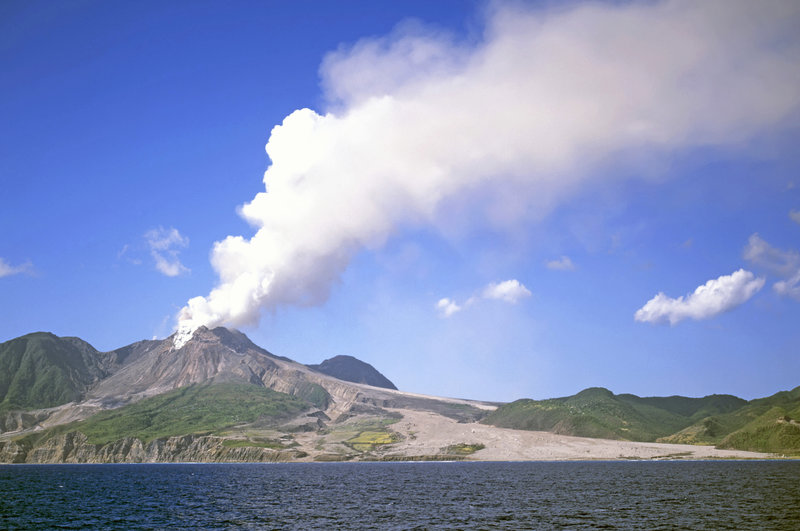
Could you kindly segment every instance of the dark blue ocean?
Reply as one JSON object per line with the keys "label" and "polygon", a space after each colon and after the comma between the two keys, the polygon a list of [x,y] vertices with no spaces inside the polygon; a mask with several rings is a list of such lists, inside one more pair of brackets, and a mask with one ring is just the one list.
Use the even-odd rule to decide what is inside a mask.
{"label": "dark blue ocean", "polygon": [[195,529],[737,529],[800,529],[800,461],[721,462],[386,463],[54,465],[0,465],[0,527],[10,529]]}

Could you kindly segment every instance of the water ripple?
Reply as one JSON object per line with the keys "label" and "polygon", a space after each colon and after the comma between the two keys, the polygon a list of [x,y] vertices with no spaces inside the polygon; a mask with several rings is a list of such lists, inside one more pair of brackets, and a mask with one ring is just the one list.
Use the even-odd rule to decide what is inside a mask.
{"label": "water ripple", "polygon": [[77,529],[384,529],[399,530],[428,529],[800,529],[800,461],[765,461],[761,462],[579,462],[557,463],[331,463],[281,464],[21,465],[0,466],[0,527],[11,529],[44,528]]}

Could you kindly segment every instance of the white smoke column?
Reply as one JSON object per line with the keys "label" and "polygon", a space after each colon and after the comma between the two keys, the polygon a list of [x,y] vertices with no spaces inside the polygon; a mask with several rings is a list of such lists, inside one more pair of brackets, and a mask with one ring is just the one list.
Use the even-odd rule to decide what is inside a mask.
{"label": "white smoke column", "polygon": [[[213,246],[212,262],[220,281],[207,297],[193,297],[179,313],[179,327],[186,332],[201,326],[256,324],[262,309],[321,303],[358,248],[379,246],[399,226],[434,223],[439,205],[475,190],[489,191],[484,207],[489,211],[504,197],[524,198],[521,207],[543,214],[575,190],[599,178],[598,166],[632,151],[663,154],[702,145],[743,147],[747,140],[796,116],[800,94],[800,56],[795,28],[800,27],[800,1],[681,1],[589,5],[549,10],[501,6],[488,13],[486,33],[478,44],[462,45],[445,36],[415,28],[397,31],[389,37],[364,41],[331,54],[323,63],[323,84],[331,101],[330,111],[322,115],[308,109],[296,110],[272,131],[266,149],[272,163],[263,177],[267,189],[241,208],[241,214],[258,230],[251,239],[232,235]],[[506,224],[517,221],[511,204],[496,210],[510,212]]]}

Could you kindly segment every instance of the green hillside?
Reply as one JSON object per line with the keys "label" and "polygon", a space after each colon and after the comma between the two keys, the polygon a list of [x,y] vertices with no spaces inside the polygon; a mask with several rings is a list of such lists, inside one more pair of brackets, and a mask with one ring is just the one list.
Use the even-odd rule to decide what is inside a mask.
{"label": "green hillside", "polygon": [[98,353],[91,345],[77,338],[61,338],[49,333],[39,332],[26,335],[0,344],[0,413],[13,409],[31,409],[51,407],[79,399],[86,387],[104,376]]}
{"label": "green hillside", "polygon": [[571,435],[643,441],[652,441],[661,436],[672,433],[688,424],[687,420],[676,413],[657,407],[630,395],[615,395],[605,388],[589,388],[573,396],[537,401],[527,399],[519,400],[503,406],[488,415],[482,422],[496,426],[520,429],[539,430]]}
{"label": "green hillside", "polygon": [[84,421],[61,426],[28,436],[23,439],[32,444],[57,434],[73,431],[79,431],[86,435],[92,444],[104,444],[128,437],[138,438],[145,442],[160,438],[191,434],[216,432],[232,426],[260,421],[267,424],[279,422],[295,416],[310,407],[308,403],[295,397],[258,386],[246,384],[221,383],[217,384],[197,384],[145,399],[130,405],[112,410],[103,411]]}
{"label": "green hillside", "polygon": [[723,414],[711,415],[696,422],[681,431],[660,440],[666,442],[700,444],[714,444],[722,448],[728,448],[789,454],[800,454],[800,386],[791,391],[783,391],[769,397],[752,400],[740,408]]}
{"label": "green hillside", "polygon": [[619,398],[632,404],[636,407],[640,405],[669,412],[684,418],[699,420],[712,415],[728,413],[736,410],[746,405],[747,401],[731,395],[711,395],[701,398],[692,398],[680,396],[660,397],[647,397],[643,398],[630,394],[620,394]]}
{"label": "green hillside", "polygon": [[789,454],[800,454],[800,387],[790,391],[784,391],[770,397],[748,401],[729,395],[713,395],[702,398],[673,397],[651,397],[643,398],[628,394],[616,395],[603,388],[590,388],[572,396],[538,401],[523,399],[502,406],[487,416],[482,422],[496,426],[519,429],[540,430],[569,435],[618,439],[647,442],[652,441],[693,444],[710,444],[725,448]]}
{"label": "green hillside", "polygon": [[789,416],[766,415],[747,426],[728,435],[719,443],[717,447],[794,455],[800,454],[800,422]]}

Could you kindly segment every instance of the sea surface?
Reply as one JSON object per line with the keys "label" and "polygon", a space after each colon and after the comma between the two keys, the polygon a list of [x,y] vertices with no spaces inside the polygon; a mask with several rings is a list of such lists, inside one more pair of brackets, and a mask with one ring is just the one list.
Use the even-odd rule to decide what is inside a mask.
{"label": "sea surface", "polygon": [[0,465],[0,528],[127,529],[628,529],[800,529],[800,461],[715,461],[711,462],[651,462],[365,463],[56,465]]}

